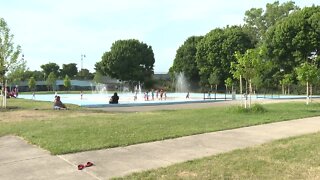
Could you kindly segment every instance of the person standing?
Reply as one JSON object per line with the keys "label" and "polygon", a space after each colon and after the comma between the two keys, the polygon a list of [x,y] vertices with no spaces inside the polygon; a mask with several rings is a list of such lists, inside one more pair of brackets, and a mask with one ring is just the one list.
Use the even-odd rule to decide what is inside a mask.
{"label": "person standing", "polygon": [[154,101],[154,89],[151,90],[152,101]]}

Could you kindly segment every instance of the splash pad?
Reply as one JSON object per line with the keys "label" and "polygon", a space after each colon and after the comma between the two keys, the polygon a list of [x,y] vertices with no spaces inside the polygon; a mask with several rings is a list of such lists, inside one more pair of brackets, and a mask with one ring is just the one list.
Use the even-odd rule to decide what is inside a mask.
{"label": "splash pad", "polygon": [[[61,98],[61,102],[68,104],[73,104],[85,107],[108,107],[108,106],[112,107],[116,106],[120,107],[137,106],[151,106],[155,105],[176,104],[188,103],[209,102],[221,101],[225,99],[225,94],[216,95],[222,99],[215,99],[217,100],[212,99],[208,100],[208,99],[204,100],[204,93],[190,93],[188,100],[186,97],[186,93],[166,93],[166,99],[164,94],[161,101],[159,94],[157,99],[155,92],[153,101],[150,91],[148,95],[148,100],[145,100],[145,95],[142,93],[138,93],[136,102],[134,99],[134,93],[118,93],[119,97],[119,104],[108,104],[109,100],[113,93],[105,93],[103,94],[99,93],[87,94],[83,94],[82,100],[80,94],[58,94]],[[35,100],[42,101],[53,102],[54,98],[54,94],[35,94]],[[33,99],[32,95],[19,95],[19,98],[28,99]],[[227,99],[231,98],[231,95],[227,95]]]}

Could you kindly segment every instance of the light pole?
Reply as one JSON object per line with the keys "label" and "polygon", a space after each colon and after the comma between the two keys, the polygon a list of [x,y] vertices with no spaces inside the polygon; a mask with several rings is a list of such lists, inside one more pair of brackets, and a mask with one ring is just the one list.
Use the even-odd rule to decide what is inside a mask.
{"label": "light pole", "polygon": [[81,54],[81,71],[83,68],[83,59],[87,57],[86,56],[85,54]]}
{"label": "light pole", "polygon": [[81,76],[83,76],[83,59],[87,57],[86,56],[85,54],[81,54],[81,71],[80,69],[81,73]]}

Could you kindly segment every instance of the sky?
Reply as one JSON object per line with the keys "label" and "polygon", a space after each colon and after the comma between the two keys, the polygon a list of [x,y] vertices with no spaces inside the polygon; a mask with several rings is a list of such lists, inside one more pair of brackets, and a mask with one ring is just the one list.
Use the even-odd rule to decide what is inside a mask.
{"label": "sky", "polygon": [[[14,44],[22,46],[22,52],[27,63],[27,67],[31,70],[41,70],[40,65],[52,62],[57,63],[61,68],[63,64],[76,63],[79,70],[82,67],[94,72],[94,64],[100,61],[104,52],[110,51],[113,42],[118,40],[135,39],[152,46],[155,57],[154,71],[157,73],[166,73],[172,65],[176,54],[176,50],[181,46],[188,37],[205,35],[213,29],[218,28],[222,28],[228,25],[242,25],[245,11],[254,8],[265,8],[266,4],[275,2],[268,0],[26,0],[0,0],[0,17],[4,18],[14,36]],[[296,0],[295,4],[300,7],[316,5],[320,5],[320,0]],[[280,0],[280,3],[287,2]]]}

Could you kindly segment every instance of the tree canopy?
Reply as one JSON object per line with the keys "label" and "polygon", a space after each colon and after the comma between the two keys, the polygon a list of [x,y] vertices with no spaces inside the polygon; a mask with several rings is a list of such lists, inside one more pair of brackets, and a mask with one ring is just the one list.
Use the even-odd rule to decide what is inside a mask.
{"label": "tree canopy", "polygon": [[71,81],[68,75],[65,75],[64,82],[64,86],[68,91],[71,87]]}
{"label": "tree canopy", "polygon": [[203,36],[192,36],[187,39],[182,46],[179,47],[176,53],[172,68],[172,71],[176,73],[182,72],[187,76],[188,80],[194,82],[198,82],[200,79],[199,74],[199,70],[197,66],[196,59],[197,46],[199,42],[203,39]]}
{"label": "tree canopy", "polygon": [[227,77],[231,77],[230,70],[230,63],[236,61],[234,54],[236,51],[245,52],[247,49],[255,47],[249,36],[243,29],[242,27],[236,26],[228,27],[222,29],[218,28],[213,30],[206,35],[199,43],[197,50],[196,58],[200,76],[203,76],[202,83],[208,83],[208,79],[215,68],[219,73],[218,78],[222,83]]}
{"label": "tree canopy", "polygon": [[36,81],[34,77],[31,77],[28,82],[28,86],[30,90],[34,91],[36,88]]}
{"label": "tree canopy", "polygon": [[6,22],[3,18],[0,18],[0,82],[1,80],[3,85],[4,84],[7,72],[10,71],[12,72],[20,66],[24,64],[24,62],[22,58],[20,59],[18,58],[20,54],[21,50],[21,48],[19,45],[15,47],[13,41],[13,36],[10,32],[10,30]]}
{"label": "tree canopy", "polygon": [[312,55],[319,56],[320,38],[320,27],[319,23],[320,15],[320,6],[314,7],[308,7],[301,10],[293,13],[287,18],[279,21],[277,25],[270,28],[266,35],[265,45],[268,50],[268,56],[274,60],[279,66],[287,72],[291,71],[297,66],[309,59],[309,63]]}
{"label": "tree canopy", "polygon": [[267,30],[269,28],[276,24],[276,22],[288,16],[293,11],[295,11],[299,9],[295,4],[293,1],[289,1],[282,4],[281,5],[278,0],[273,3],[267,3],[265,11],[261,8],[252,8],[249,10],[245,12],[245,16],[244,18],[245,24],[245,28],[249,31],[250,35],[253,39],[254,42],[259,43],[263,37]]}
{"label": "tree canopy", "polygon": [[77,74],[78,73],[77,64],[75,63],[71,63],[67,64],[64,64],[62,65],[62,69],[60,69],[60,75],[61,77],[65,77],[67,75],[69,76],[67,77],[74,78]]}
{"label": "tree canopy", "polygon": [[49,63],[41,65],[40,67],[41,67],[45,76],[46,79],[48,77],[50,73],[52,73],[56,76],[54,77],[58,77],[59,75],[59,65],[55,63],[49,62]]}
{"label": "tree canopy", "polygon": [[46,83],[49,91],[50,89],[53,90],[54,90],[56,83],[57,78],[55,74],[53,73],[55,72],[51,72],[51,74],[50,72],[46,81]]}
{"label": "tree canopy", "polygon": [[154,61],[155,63],[154,55],[152,47],[144,43],[134,39],[127,40],[119,40],[113,43],[110,51],[104,53],[100,62],[96,63],[95,67],[97,71],[98,71],[104,75],[109,75],[110,77],[118,79],[124,81],[139,81],[144,82],[151,78],[154,72],[153,71]]}

